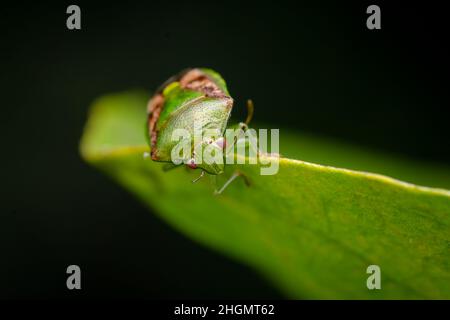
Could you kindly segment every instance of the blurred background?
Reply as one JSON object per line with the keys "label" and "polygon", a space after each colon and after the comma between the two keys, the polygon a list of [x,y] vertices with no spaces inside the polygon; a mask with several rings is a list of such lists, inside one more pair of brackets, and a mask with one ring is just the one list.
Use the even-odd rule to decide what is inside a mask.
{"label": "blurred background", "polygon": [[[2,195],[0,219],[0,298],[138,297],[143,298],[282,298],[281,294],[255,272],[199,245],[174,231],[108,178],[81,161],[78,151],[78,145],[89,106],[94,99],[103,94],[137,88],[150,92],[168,77],[186,67],[204,66],[215,69],[223,75],[236,102],[235,119],[244,118],[244,99],[253,98],[256,108],[255,118],[274,127],[288,127],[314,136],[329,137],[382,152],[442,166],[450,165],[449,131],[449,75],[448,22],[443,5],[428,2],[417,5],[407,2],[386,3],[381,1],[336,3],[332,1],[293,3],[275,1],[271,3],[140,1],[92,3],[76,1],[81,9],[82,30],[72,32],[66,28],[66,9],[72,2],[55,4],[29,3],[3,4],[0,10],[1,64]],[[82,291],[66,290],[66,266],[76,264],[82,268]],[[372,3],[381,7],[381,30],[368,30],[366,9]]]}

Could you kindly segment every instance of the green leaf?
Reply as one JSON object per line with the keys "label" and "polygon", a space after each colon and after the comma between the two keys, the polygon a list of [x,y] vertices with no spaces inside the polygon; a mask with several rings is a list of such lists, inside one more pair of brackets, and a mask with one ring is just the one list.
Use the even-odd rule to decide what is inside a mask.
{"label": "green leaf", "polygon": [[[112,177],[174,227],[200,243],[216,249],[258,270],[292,298],[355,298],[359,299],[402,298],[450,298],[450,192],[446,190],[421,187],[380,175],[314,164],[282,157],[278,174],[271,176],[261,176],[257,165],[238,166],[253,182],[249,188],[239,179],[234,182],[219,196],[212,194],[216,186],[211,179],[203,179],[195,184],[190,183],[200,172],[183,168],[163,172],[162,165],[143,158],[143,152],[148,151],[144,129],[146,117],[145,108],[148,97],[140,93],[130,92],[102,97],[93,105],[81,144],[81,152],[84,159]],[[297,156],[302,159],[321,161],[329,165],[341,165],[362,170],[375,169],[416,183],[427,182],[434,186],[450,187],[449,168],[414,164],[391,156],[381,156],[362,149],[280,130],[280,152],[285,156]],[[381,290],[368,290],[366,268],[373,264],[381,267]],[[237,166],[227,166],[226,174],[217,178],[221,185]]]}

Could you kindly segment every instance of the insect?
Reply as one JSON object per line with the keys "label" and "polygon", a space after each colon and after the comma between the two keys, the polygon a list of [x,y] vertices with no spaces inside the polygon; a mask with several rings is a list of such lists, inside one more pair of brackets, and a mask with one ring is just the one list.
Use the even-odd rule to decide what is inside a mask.
{"label": "insect", "polygon": [[[189,156],[182,161],[190,169],[201,169],[201,175],[192,182],[197,181],[206,174],[217,175],[224,173],[224,162],[217,162],[209,163],[198,161],[196,155],[201,152],[207,147],[216,148],[223,151],[227,143],[224,134],[233,106],[233,100],[229,93],[225,82],[219,74],[211,69],[201,68],[185,69],[178,74],[170,78],[161,85],[148,103],[147,111],[148,115],[147,122],[148,137],[151,149],[150,156],[153,161],[171,162],[166,169],[176,167],[172,160],[171,153],[177,142],[172,140],[172,135],[176,129],[184,129],[193,134],[194,129],[194,121],[201,130],[213,129],[221,134],[214,139],[204,138],[195,144],[195,141],[188,141],[192,146]],[[248,113],[246,121],[238,124],[238,128],[244,131],[248,130],[248,125],[253,115],[253,103],[248,99],[247,108]],[[215,193],[221,193],[236,177],[243,176],[245,183],[249,184],[247,177],[240,172],[235,172],[222,187]],[[236,137],[232,143],[238,142]]]}

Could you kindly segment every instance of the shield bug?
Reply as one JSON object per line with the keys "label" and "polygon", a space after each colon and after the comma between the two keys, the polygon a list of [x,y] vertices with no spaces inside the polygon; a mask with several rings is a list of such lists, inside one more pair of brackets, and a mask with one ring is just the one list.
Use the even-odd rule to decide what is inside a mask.
{"label": "shield bug", "polygon": [[[224,152],[226,141],[224,135],[233,105],[233,100],[229,93],[225,82],[219,74],[211,69],[201,68],[195,68],[185,70],[164,82],[149,101],[147,109],[148,116],[147,123],[148,136],[151,149],[150,156],[153,161],[171,162],[173,167],[183,164],[192,169],[202,169],[201,174],[194,182],[204,176],[205,172],[214,175],[222,174],[224,170],[224,161],[216,161],[210,162],[197,160],[199,155],[207,148]],[[173,151],[179,143],[173,139],[174,132],[181,129],[188,133],[187,142],[190,147],[187,155],[174,162]],[[245,122],[239,124],[239,128],[246,131],[253,114],[253,105],[249,99],[247,106],[249,113]],[[202,133],[208,130],[217,132],[216,136],[210,137],[200,136],[201,140],[194,140],[197,129]],[[242,176],[248,185],[248,179],[239,172],[235,172],[217,193],[221,193],[235,177]],[[237,143],[236,139],[231,143]]]}

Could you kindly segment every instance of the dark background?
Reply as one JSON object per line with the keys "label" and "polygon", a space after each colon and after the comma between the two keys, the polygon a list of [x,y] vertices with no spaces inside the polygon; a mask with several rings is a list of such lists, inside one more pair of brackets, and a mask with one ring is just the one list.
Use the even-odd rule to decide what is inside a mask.
{"label": "dark background", "polygon": [[[0,235],[0,298],[92,297],[207,298],[275,298],[283,296],[251,270],[196,244],[171,229],[106,177],[81,161],[78,146],[88,106],[98,95],[135,88],[142,88],[150,92],[169,76],[188,66],[208,66],[223,74],[239,107],[250,96],[255,102],[257,120],[271,123],[272,127],[292,127],[304,132],[331,137],[380,150],[444,164],[450,164],[450,151],[448,143],[449,74],[448,21],[444,7],[427,1],[420,4],[373,2],[307,2],[303,4],[272,2],[238,3],[187,1],[181,3],[129,2],[75,2],[82,10],[82,31],[66,30],[66,8],[71,2],[56,4],[2,4],[0,20],[2,175]],[[81,265],[83,290],[76,292],[66,290],[66,267],[71,264]],[[371,31],[366,28],[366,8],[370,3],[381,6],[382,29]],[[244,112],[237,107],[235,111],[236,118],[243,117]]]}

